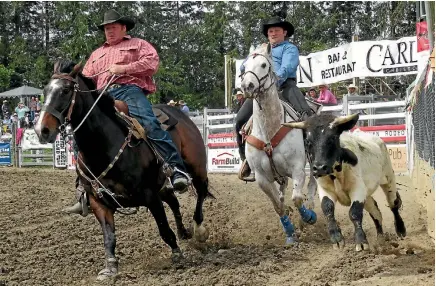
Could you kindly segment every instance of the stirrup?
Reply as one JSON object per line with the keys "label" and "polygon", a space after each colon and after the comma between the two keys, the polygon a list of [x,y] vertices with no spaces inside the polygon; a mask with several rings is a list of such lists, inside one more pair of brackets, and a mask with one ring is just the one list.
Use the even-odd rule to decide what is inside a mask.
{"label": "stirrup", "polygon": [[255,177],[250,177],[251,171],[251,170],[247,161],[248,160],[244,160],[241,166],[240,170],[238,174],[238,178],[246,182],[253,182],[255,181]]}

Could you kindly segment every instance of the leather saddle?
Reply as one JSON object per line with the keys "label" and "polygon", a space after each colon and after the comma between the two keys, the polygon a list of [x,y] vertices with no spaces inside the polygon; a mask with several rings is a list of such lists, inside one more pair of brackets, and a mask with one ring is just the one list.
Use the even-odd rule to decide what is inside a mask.
{"label": "leather saddle", "polygon": [[[138,139],[142,139],[147,140],[146,133],[147,133],[139,122],[133,117],[129,115],[129,111],[128,106],[124,101],[116,100],[114,104],[115,108],[121,117],[125,120],[130,123],[133,128],[133,135]],[[178,122],[178,120],[170,115],[164,112],[161,108],[154,106],[152,109],[154,114],[157,118],[160,123],[160,128],[166,131],[172,129]]]}

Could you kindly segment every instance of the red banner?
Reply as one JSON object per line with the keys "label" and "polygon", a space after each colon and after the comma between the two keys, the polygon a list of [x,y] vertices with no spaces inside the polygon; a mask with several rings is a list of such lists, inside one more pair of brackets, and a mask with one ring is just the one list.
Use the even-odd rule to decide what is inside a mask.
{"label": "red banner", "polygon": [[426,21],[422,21],[417,23],[416,24],[417,46],[417,51],[418,53],[422,51],[429,50],[430,47],[428,37],[427,23]]}

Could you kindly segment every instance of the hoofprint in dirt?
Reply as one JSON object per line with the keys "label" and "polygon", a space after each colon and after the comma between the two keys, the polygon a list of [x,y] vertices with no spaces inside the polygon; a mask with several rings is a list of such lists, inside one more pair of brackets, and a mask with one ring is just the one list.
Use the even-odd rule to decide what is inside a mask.
{"label": "hoofprint in dirt", "polygon": [[[424,216],[416,202],[413,190],[406,177],[397,177],[404,204],[402,212],[409,235],[403,240],[397,240],[394,235],[393,216],[385,202],[384,194],[379,190],[375,196],[383,214],[385,232],[390,233],[391,240],[377,243],[376,231],[368,214],[364,214],[364,227],[371,245],[371,251],[355,253],[353,241],[353,226],[348,217],[348,208],[338,206],[336,212],[347,243],[344,250],[334,250],[329,242],[325,220],[317,203],[316,210],[319,220],[314,226],[308,226],[300,234],[301,243],[298,248],[284,248],[284,236],[279,219],[272,208],[271,203],[255,184],[246,184],[238,180],[235,175],[210,175],[211,186],[217,199],[205,201],[205,222],[211,232],[209,239],[204,245],[191,241],[180,243],[185,257],[184,263],[172,264],[170,257],[171,251],[160,238],[153,217],[144,209],[134,216],[116,215],[117,239],[117,253],[120,264],[120,273],[115,279],[97,283],[95,279],[104,262],[103,240],[100,226],[92,215],[85,217],[64,215],[60,210],[74,201],[74,172],[57,170],[0,168],[0,283],[10,285],[252,285],[434,285],[434,243],[426,236]],[[191,224],[196,201],[192,195],[184,194],[179,196],[185,225]],[[171,212],[167,206],[167,214],[174,231],[175,225]],[[286,192],[286,201],[289,206],[291,194]],[[295,213],[291,216],[294,220],[299,217]]]}

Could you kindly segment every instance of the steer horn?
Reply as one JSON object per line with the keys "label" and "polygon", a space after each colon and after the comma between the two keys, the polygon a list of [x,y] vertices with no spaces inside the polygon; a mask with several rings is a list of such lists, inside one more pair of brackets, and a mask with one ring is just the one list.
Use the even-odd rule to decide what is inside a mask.
{"label": "steer horn", "polygon": [[283,123],[282,125],[289,128],[300,129],[305,129],[306,127],[306,122],[304,121],[302,122],[293,122]]}
{"label": "steer horn", "polygon": [[335,119],[331,124],[332,127],[338,126],[342,124],[346,123],[350,121],[355,120],[357,121],[359,117],[359,114],[357,113],[355,114],[348,115],[346,116],[342,116],[335,118]]}

